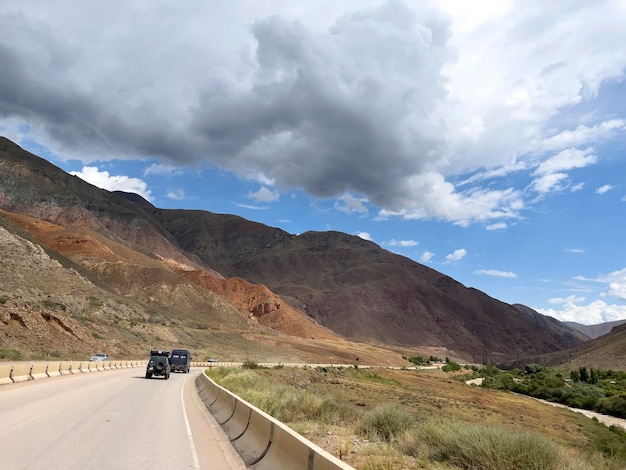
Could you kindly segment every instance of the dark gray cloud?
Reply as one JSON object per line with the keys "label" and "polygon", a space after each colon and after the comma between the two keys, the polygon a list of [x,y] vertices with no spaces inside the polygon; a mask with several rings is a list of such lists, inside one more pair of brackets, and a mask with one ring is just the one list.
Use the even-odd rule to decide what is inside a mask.
{"label": "dark gray cloud", "polygon": [[[545,134],[541,127],[563,106],[580,101],[583,87],[591,89],[605,77],[613,77],[622,72],[626,58],[619,48],[610,48],[602,28],[580,28],[586,9],[569,3],[539,26],[530,21],[542,9],[539,3],[512,4],[511,12],[501,6],[500,23],[487,22],[478,34],[457,10],[445,15],[435,3],[420,2],[418,7],[395,0],[330,2],[315,7],[292,2],[275,11],[267,2],[182,2],[136,0],[121,7],[108,2],[46,2],[5,0],[0,7],[0,133],[28,127],[29,136],[64,158],[97,159],[158,157],[171,165],[216,166],[271,183],[279,190],[299,188],[316,197],[359,196],[382,209],[382,216],[438,217],[464,224],[479,220],[516,216],[523,206],[521,189],[472,187],[459,192],[447,178],[482,168],[498,168],[534,151]],[[599,55],[583,46],[586,37],[599,37],[610,53]],[[570,27],[576,27],[576,49],[553,40]],[[608,1],[592,13],[599,18],[616,8]],[[525,44],[534,27],[542,32],[529,47]],[[470,12],[478,17],[486,12],[477,7]]]}
{"label": "dark gray cloud", "polygon": [[[257,66],[253,83],[244,93],[226,84],[219,86],[220,94],[208,89],[194,115],[194,126],[217,153],[214,158],[235,171],[252,168],[275,180],[281,187],[301,187],[311,194],[322,197],[336,196],[349,189],[368,194],[375,204],[387,205],[396,189],[402,189],[402,180],[433,165],[433,155],[440,159],[443,130],[438,122],[433,122],[431,112],[446,95],[440,70],[444,63],[446,35],[439,31],[435,34],[418,23],[411,11],[405,9],[390,18],[386,8],[344,18],[334,25],[329,35],[313,32],[300,23],[273,17],[255,22],[252,30],[257,46]],[[445,30],[445,24],[436,23],[437,30]]]}

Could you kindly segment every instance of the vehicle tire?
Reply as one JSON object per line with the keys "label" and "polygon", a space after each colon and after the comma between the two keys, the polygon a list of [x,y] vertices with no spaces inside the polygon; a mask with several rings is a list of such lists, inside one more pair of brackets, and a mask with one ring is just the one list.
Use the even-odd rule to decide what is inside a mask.
{"label": "vehicle tire", "polygon": [[145,377],[148,379],[150,379],[152,376],[152,374],[150,373],[146,373]]}
{"label": "vehicle tire", "polygon": [[166,374],[165,377],[166,380],[168,380],[170,376],[170,374]]}

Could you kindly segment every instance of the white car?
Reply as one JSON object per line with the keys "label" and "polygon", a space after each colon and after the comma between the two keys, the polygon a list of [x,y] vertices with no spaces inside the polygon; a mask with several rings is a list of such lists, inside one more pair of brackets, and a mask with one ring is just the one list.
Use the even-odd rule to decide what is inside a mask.
{"label": "white car", "polygon": [[98,353],[90,357],[89,361],[93,362],[97,362],[108,361],[109,359],[109,355],[101,353]]}

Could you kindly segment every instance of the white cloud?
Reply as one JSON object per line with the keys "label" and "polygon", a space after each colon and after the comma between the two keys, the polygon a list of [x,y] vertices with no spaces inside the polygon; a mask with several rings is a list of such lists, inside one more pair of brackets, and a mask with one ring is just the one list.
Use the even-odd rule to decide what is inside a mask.
{"label": "white cloud", "polygon": [[587,299],[583,296],[578,296],[572,295],[565,298],[552,298],[547,301],[550,304],[562,305],[563,304],[570,304],[583,302]]}
{"label": "white cloud", "polygon": [[608,274],[602,275],[598,277],[598,281],[606,283],[608,287],[607,292],[608,295],[614,296],[622,300],[626,301],[626,267],[624,269],[612,272]]}
{"label": "white cloud", "polygon": [[582,168],[596,163],[597,157],[592,154],[592,149],[587,149],[583,150],[577,149],[568,149],[562,151],[546,160],[540,164],[533,174],[538,175],[542,175],[555,174],[560,172],[577,168]]}
{"label": "white cloud", "polygon": [[609,295],[617,297],[622,300],[626,300],[626,268],[606,274],[603,274],[593,278],[582,276],[575,276],[574,279],[578,281],[605,284],[607,289],[604,295]]}
{"label": "white cloud", "polygon": [[544,139],[541,146],[543,150],[547,151],[560,150],[588,144],[609,138],[618,132],[626,130],[626,122],[620,119],[605,121],[590,127],[585,125],[580,125],[574,130],[564,130],[558,134]]}
{"label": "white cloud", "polygon": [[151,191],[147,189],[147,185],[142,179],[120,175],[111,175],[106,171],[99,171],[97,167],[84,166],[81,171],[74,171],[69,174],[76,176],[93,185],[109,191],[121,191],[139,194],[147,200],[152,202]]}
{"label": "white cloud", "polygon": [[184,200],[186,199],[186,195],[184,190],[180,189],[171,189],[167,191],[167,198],[175,200]]}
{"label": "white cloud", "polygon": [[569,248],[564,250],[567,252],[574,253],[585,253],[585,251],[584,249],[576,248]]}
{"label": "white cloud", "polygon": [[541,195],[551,192],[558,191],[562,190],[564,186],[560,183],[567,179],[567,175],[563,173],[556,173],[552,174],[548,174],[544,175],[537,179],[533,180],[532,185],[533,189]]}
{"label": "white cloud", "polygon": [[487,226],[486,229],[491,231],[492,230],[503,230],[507,228],[508,226],[506,223],[502,222],[497,222],[499,223],[492,224]]}
{"label": "white cloud", "polygon": [[385,244],[389,246],[400,247],[411,247],[416,246],[420,243],[419,242],[412,240],[398,240],[392,239],[385,243]]}
{"label": "white cloud", "polygon": [[361,238],[365,240],[371,241],[372,240],[371,235],[367,232],[358,232],[356,235]]}
{"label": "white cloud", "polygon": [[251,210],[266,210],[269,208],[266,206],[257,206],[239,203],[234,204],[238,207],[239,207]]}
{"label": "white cloud", "polygon": [[341,212],[350,213],[357,213],[365,215],[368,214],[368,209],[364,204],[365,200],[357,198],[350,194],[344,193],[338,200],[335,204],[335,209]]}
{"label": "white cloud", "polygon": [[465,249],[458,249],[451,253],[447,255],[446,254],[445,261],[449,263],[455,262],[460,260],[466,256],[467,252]]}
{"label": "white cloud", "polygon": [[614,186],[613,186],[609,184],[605,184],[607,185],[603,185],[597,188],[595,192],[600,195],[604,194],[614,189]]}
{"label": "white cloud", "polygon": [[265,186],[262,186],[258,191],[254,192],[249,192],[248,197],[258,202],[273,202],[277,201],[280,197],[280,195],[277,191],[273,191]]}
{"label": "white cloud", "polygon": [[525,206],[520,192],[511,188],[503,190],[492,190],[480,188],[468,190],[461,193],[456,192],[453,185],[445,181],[441,174],[430,173],[412,177],[408,182],[410,186],[410,193],[415,195],[411,200],[401,201],[404,208],[399,211],[381,210],[378,215],[381,220],[393,216],[400,216],[406,219],[414,219],[435,218],[452,221],[456,224],[465,227],[476,221],[487,221],[500,218],[519,218],[519,211]]}
{"label": "white cloud", "polygon": [[517,278],[517,274],[513,272],[502,271],[498,270],[492,270],[481,269],[479,270],[474,271],[474,274],[479,275],[484,275],[496,277],[507,278]]}
{"label": "white cloud", "polygon": [[[626,305],[611,304],[601,300],[592,301],[585,305],[586,297],[574,295],[571,295],[565,298],[553,298],[548,300],[549,304],[561,305],[560,310],[534,308],[539,312],[556,318],[563,321],[575,321],[584,324],[593,324],[626,319]],[[591,282],[595,284],[602,284],[606,285],[606,290],[601,294],[601,298],[614,297],[622,301],[626,301],[626,267],[624,269],[601,275],[594,278],[589,278],[582,276],[576,276],[574,279],[581,282]]]}
{"label": "white cloud", "polygon": [[431,261],[435,254],[432,252],[428,251],[424,251],[420,257],[420,261],[423,263],[427,263]]}
{"label": "white cloud", "polygon": [[179,168],[175,166],[167,164],[152,164],[145,168],[143,175],[148,176],[154,175],[159,176],[165,176],[182,175],[183,171]]}
{"label": "white cloud", "polygon": [[592,325],[626,319],[626,305],[608,304],[601,300],[597,300],[584,305],[579,305],[572,301],[566,301],[560,310],[551,309],[533,308],[538,312],[558,319],[562,321],[571,321],[587,325]]}

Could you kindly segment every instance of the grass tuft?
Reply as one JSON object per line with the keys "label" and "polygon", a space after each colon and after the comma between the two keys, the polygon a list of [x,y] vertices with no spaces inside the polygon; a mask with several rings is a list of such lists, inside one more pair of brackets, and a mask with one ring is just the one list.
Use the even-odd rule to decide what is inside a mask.
{"label": "grass tuft", "polygon": [[371,439],[378,439],[386,442],[390,442],[415,428],[416,424],[415,418],[403,408],[393,404],[384,404],[375,408],[371,411],[365,414],[361,430],[362,433],[367,435]]}
{"label": "grass tuft", "polygon": [[[430,455],[432,459],[465,469],[497,470],[503,469],[514,470],[546,470],[559,468],[559,448],[546,437],[528,431],[514,432],[501,427],[467,423],[456,421],[429,420],[416,429],[416,434],[412,436],[413,444],[422,442],[430,448]],[[406,451],[406,444],[412,441],[406,440],[404,446]]]}

